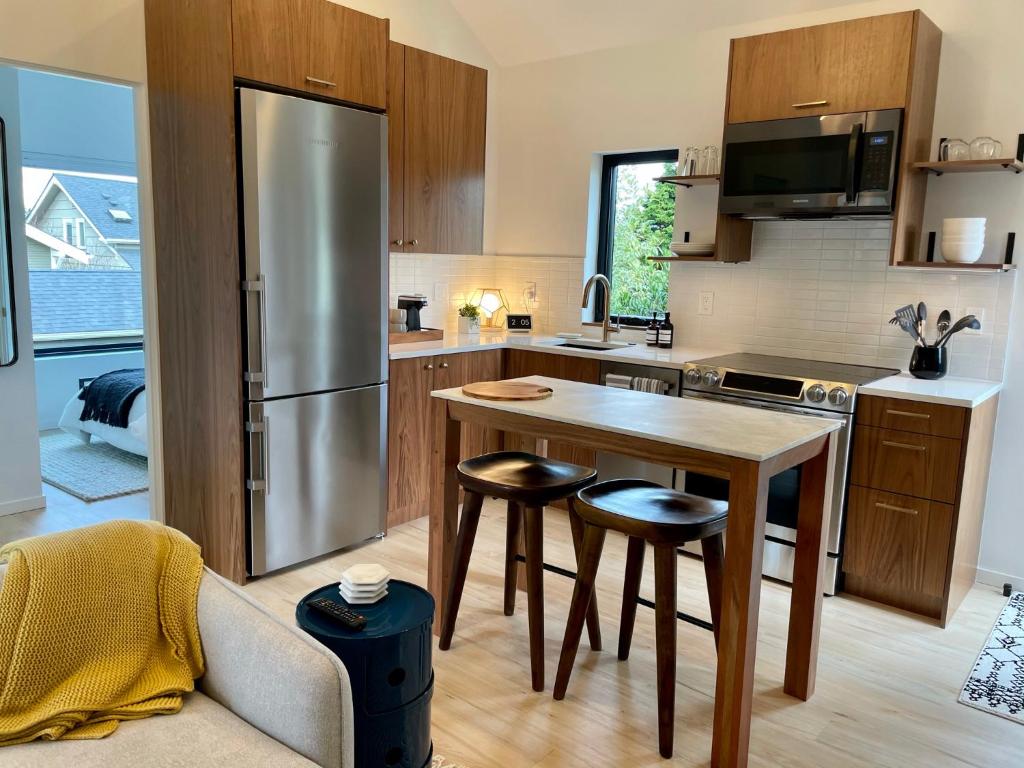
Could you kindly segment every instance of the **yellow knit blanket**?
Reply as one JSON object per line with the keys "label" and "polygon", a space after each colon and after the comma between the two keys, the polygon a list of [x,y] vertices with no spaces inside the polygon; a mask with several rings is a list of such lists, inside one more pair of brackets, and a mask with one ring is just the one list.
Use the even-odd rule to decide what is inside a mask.
{"label": "yellow knit blanket", "polygon": [[42,739],[90,739],[106,737],[116,729],[119,721],[179,712],[183,694],[194,689],[194,680],[204,672],[197,617],[197,597],[203,568],[198,546],[181,533],[158,523],[118,520],[85,528],[12,542],[0,549],[0,560],[9,562],[0,598],[0,746]]}

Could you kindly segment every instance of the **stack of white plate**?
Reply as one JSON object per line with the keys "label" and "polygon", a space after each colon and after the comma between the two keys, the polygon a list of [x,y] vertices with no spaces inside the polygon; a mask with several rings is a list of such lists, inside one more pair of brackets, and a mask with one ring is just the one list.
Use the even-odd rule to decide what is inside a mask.
{"label": "stack of white plate", "polygon": [[945,261],[956,263],[974,263],[981,257],[984,247],[986,218],[948,218],[943,220],[942,227],[941,252]]}
{"label": "stack of white plate", "polygon": [[375,603],[387,595],[388,591],[389,571],[379,564],[359,564],[351,567],[342,574],[339,584],[339,593],[348,604],[363,605]]}
{"label": "stack of white plate", "polygon": [[714,254],[715,247],[714,243],[700,243],[678,242],[672,242],[669,249],[675,254],[679,256],[709,256]]}

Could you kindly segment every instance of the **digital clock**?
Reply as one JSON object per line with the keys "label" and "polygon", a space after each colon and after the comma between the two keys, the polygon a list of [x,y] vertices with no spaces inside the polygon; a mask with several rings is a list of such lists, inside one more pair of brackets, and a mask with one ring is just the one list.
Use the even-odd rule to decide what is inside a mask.
{"label": "digital clock", "polygon": [[532,315],[528,314],[508,314],[506,320],[506,327],[509,332],[526,333],[532,331]]}

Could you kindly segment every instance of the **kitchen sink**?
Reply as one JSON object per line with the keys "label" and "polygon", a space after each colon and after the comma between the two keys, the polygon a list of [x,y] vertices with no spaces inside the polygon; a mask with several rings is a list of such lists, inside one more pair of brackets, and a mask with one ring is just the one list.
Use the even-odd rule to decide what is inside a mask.
{"label": "kitchen sink", "polygon": [[555,346],[596,351],[603,351],[620,350],[635,346],[635,343],[625,342],[607,342],[593,341],[582,339],[559,342]]}

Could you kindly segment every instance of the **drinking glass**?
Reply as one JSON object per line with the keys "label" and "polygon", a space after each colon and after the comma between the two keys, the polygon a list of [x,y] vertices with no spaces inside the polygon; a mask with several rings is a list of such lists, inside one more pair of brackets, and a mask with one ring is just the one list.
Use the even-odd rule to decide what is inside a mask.
{"label": "drinking glass", "polygon": [[974,160],[991,159],[999,156],[1002,149],[1001,143],[991,137],[984,136],[975,138],[970,144],[969,149],[970,159]]}
{"label": "drinking glass", "polygon": [[679,167],[678,174],[681,176],[689,176],[696,175],[699,151],[696,147],[692,146],[686,149],[681,163]]}
{"label": "drinking glass", "polygon": [[956,161],[967,160],[970,156],[970,152],[968,144],[961,139],[957,138],[944,140],[940,146],[939,155],[939,161]]}

